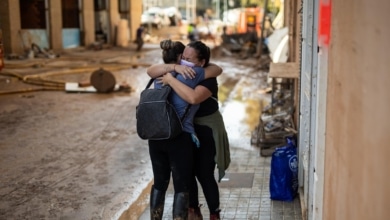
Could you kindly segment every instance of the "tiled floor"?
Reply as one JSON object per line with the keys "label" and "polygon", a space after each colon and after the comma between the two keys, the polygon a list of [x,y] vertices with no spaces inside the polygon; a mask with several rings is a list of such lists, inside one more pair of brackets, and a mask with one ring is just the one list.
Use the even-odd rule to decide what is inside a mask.
{"label": "tiled floor", "polygon": [[[235,148],[231,148],[231,163],[226,176],[219,185],[220,187],[221,219],[240,219],[281,220],[302,220],[300,201],[298,197],[292,202],[275,201],[270,199],[269,184],[270,169],[271,157],[262,157],[259,152],[259,148],[245,149]],[[163,219],[167,220],[172,219],[173,189],[170,186],[167,194]],[[209,219],[209,212],[203,195],[200,191],[200,203],[203,205],[201,209],[204,219]],[[144,220],[150,219],[148,207],[139,219]]]}

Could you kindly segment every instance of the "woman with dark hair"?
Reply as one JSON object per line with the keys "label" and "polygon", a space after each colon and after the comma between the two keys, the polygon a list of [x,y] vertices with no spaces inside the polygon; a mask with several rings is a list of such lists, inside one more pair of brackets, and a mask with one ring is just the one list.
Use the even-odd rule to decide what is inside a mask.
{"label": "woman with dark hair", "polygon": [[[184,115],[183,126],[183,132],[179,136],[172,139],[164,140],[149,140],[149,152],[151,159],[154,178],[154,184],[151,190],[150,203],[150,211],[151,219],[162,219],[165,199],[165,193],[169,184],[171,173],[172,173],[173,184],[175,192],[173,206],[173,219],[187,219],[189,200],[189,192],[192,182],[193,175],[191,171],[193,168],[193,154],[194,146],[198,143],[193,124],[193,118],[199,106],[195,104],[190,105],[175,92],[173,91],[170,97],[170,101],[175,108],[180,118]],[[163,51],[163,60],[167,65],[163,73],[167,73],[190,88],[194,88],[201,81],[205,79],[205,70],[201,67],[180,68],[188,73],[191,79],[187,79],[181,74],[176,73],[176,67],[180,60],[181,55],[184,49],[184,45],[178,41],[165,40],[160,43],[160,46]],[[206,55],[203,60],[198,60],[201,66],[209,60],[209,56]],[[158,78],[155,82],[155,89],[162,86]],[[152,79],[161,75],[151,75]]]}
{"label": "woman with dark hair", "polygon": [[[218,182],[222,179],[230,163],[230,155],[229,144],[227,135],[222,116],[219,111],[218,94],[218,86],[216,76],[206,79],[201,82],[194,88],[188,87],[170,74],[166,74],[159,80],[164,84],[170,85],[177,94],[186,101],[191,104],[200,104],[199,108],[195,116],[194,121],[195,131],[200,143],[200,147],[194,149],[194,173],[199,182],[202,187],[210,213],[210,219],[220,219],[219,198],[219,188],[214,176],[215,165],[219,171]],[[182,61],[193,63],[196,66],[204,66],[207,74],[207,69],[220,68],[214,64],[209,64],[210,53],[210,49],[200,41],[195,41],[188,44],[185,49],[182,56]],[[202,219],[198,197],[198,189],[195,177],[193,176],[190,193],[189,214],[188,219]],[[158,68],[157,65],[147,71],[151,76],[154,69],[154,74],[158,74],[158,69],[161,71],[168,67],[163,64],[159,64]],[[189,77],[193,77],[186,67],[180,66],[176,66],[176,71]],[[208,62],[200,63],[199,60],[207,60],[208,57]]]}

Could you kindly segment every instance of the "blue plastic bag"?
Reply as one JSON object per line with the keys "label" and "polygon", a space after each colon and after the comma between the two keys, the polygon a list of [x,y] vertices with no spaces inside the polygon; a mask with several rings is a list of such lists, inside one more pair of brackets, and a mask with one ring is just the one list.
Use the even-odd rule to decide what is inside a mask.
{"label": "blue plastic bag", "polygon": [[271,162],[270,187],[270,194],[272,200],[293,201],[298,191],[298,165],[297,150],[294,137],[287,137],[286,140],[287,144],[284,146],[276,149],[272,155]]}

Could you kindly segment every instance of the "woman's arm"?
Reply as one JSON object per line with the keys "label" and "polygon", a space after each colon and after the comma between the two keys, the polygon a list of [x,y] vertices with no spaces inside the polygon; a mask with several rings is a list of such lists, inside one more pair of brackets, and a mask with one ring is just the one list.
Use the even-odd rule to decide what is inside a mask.
{"label": "woman's arm", "polygon": [[175,68],[178,65],[176,64],[154,64],[147,68],[147,73],[151,78],[155,78],[159,77],[168,72],[176,71]]}
{"label": "woman's arm", "polygon": [[[188,78],[193,79],[196,73],[194,69],[190,67],[184,65],[172,64],[154,64],[147,69],[147,74],[152,78],[156,78],[161,76],[165,74],[166,73],[174,71],[181,74],[185,79]],[[206,79],[219,76],[222,72],[222,68],[215,64],[211,63],[210,62],[208,66],[204,68],[205,70],[205,79]]]}
{"label": "woman's arm", "polygon": [[[165,85],[167,84],[171,86],[176,93],[187,102],[191,104],[198,104],[204,101],[212,95],[212,93],[209,89],[204,86],[196,86],[194,89],[184,84],[178,80],[170,73],[168,73],[158,78],[158,82],[162,83]],[[222,68],[221,68],[215,64],[210,63],[205,69],[205,78],[210,78],[215,77],[221,74],[222,72]],[[183,67],[190,68],[185,66],[180,66],[181,67]]]}
{"label": "woman's arm", "polygon": [[193,71],[193,68],[187,66],[176,64],[155,64],[148,67],[147,72],[148,75],[152,78],[156,78],[161,76],[169,72],[176,72],[182,74],[185,79],[188,78],[192,79],[194,78],[196,73],[194,69]]}
{"label": "woman's arm", "polygon": [[205,79],[216,77],[222,74],[222,68],[217,65],[213,63],[209,63],[204,69],[205,69]]}
{"label": "woman's arm", "polygon": [[187,102],[190,104],[198,104],[204,101],[212,95],[212,92],[204,86],[198,85],[193,89],[179,81],[178,79],[172,76],[172,74],[168,73],[163,76],[158,78],[158,82],[165,84],[163,85],[169,84],[176,93]]}
{"label": "woman's arm", "polygon": [[[206,66],[208,67],[204,67],[205,73],[205,79],[216,77],[222,74],[222,68],[217,65],[213,63],[210,63]],[[175,67],[175,71],[183,75],[183,76],[185,79],[187,75],[190,79],[194,78],[194,74],[196,74],[193,68],[183,65],[178,65],[176,66]]]}

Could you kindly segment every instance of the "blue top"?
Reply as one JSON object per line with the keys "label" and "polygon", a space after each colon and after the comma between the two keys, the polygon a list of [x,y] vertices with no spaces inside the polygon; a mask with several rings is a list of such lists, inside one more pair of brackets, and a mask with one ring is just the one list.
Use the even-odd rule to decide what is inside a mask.
{"label": "blue top", "polygon": [[[190,87],[191,88],[195,88],[205,77],[205,73],[203,68],[201,67],[194,67],[192,68],[196,71],[195,78],[191,79],[184,79],[184,78],[181,74],[177,74],[176,78],[181,82]],[[195,105],[193,105],[188,109],[187,114],[183,121],[183,131],[193,134],[195,133],[193,122],[193,119],[195,114],[199,107],[199,104]],[[170,96],[170,100],[172,104],[175,108],[180,118],[184,115],[186,109],[189,104],[183,99],[173,90]],[[162,84],[158,83],[155,80],[154,84],[154,88],[161,88]],[[174,76],[177,73],[173,73]]]}

